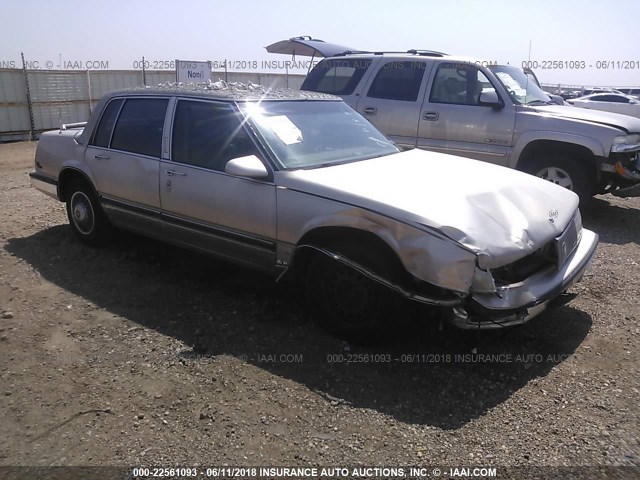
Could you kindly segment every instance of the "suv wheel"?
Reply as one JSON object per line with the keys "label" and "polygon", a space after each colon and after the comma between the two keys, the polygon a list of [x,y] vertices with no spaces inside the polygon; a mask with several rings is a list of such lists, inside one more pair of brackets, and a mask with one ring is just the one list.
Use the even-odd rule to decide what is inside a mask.
{"label": "suv wheel", "polygon": [[95,194],[85,181],[78,180],[74,180],[69,187],[67,198],[66,207],[68,218],[73,231],[80,241],[88,245],[98,245],[104,243],[107,239],[111,231],[111,226],[100,206]]}
{"label": "suv wheel", "polygon": [[594,193],[594,189],[585,170],[580,168],[579,161],[565,155],[559,154],[550,154],[541,158],[537,158],[529,163],[525,171],[538,177],[573,191],[579,196],[582,203],[588,200]]}

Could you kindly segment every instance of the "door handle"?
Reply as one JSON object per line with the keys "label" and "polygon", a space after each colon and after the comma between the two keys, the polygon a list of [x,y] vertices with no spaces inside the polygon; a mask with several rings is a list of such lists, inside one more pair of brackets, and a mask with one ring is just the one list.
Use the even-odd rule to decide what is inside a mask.
{"label": "door handle", "polygon": [[95,157],[93,158],[98,159],[109,159],[110,157],[105,155],[97,154],[93,156]]}
{"label": "door handle", "polygon": [[366,107],[365,109],[364,107],[363,113],[367,115],[375,115],[377,112],[377,108],[373,107]]}
{"label": "door handle", "polygon": [[180,172],[172,170],[166,170],[167,175],[170,176],[175,176],[173,175],[182,176],[186,176],[187,174],[183,172]]}
{"label": "door handle", "polygon": [[438,120],[439,116],[440,115],[436,112],[425,112],[423,115],[423,119],[426,120],[433,121]]}

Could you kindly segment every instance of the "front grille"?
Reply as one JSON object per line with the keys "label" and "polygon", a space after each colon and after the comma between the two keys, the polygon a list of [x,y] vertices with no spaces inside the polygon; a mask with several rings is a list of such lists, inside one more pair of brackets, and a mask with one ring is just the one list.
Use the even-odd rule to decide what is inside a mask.
{"label": "front grille", "polygon": [[553,240],[547,244],[542,248],[529,255],[518,260],[506,266],[490,270],[496,283],[502,285],[507,285],[520,282],[538,272],[551,266],[555,266],[557,255]]}

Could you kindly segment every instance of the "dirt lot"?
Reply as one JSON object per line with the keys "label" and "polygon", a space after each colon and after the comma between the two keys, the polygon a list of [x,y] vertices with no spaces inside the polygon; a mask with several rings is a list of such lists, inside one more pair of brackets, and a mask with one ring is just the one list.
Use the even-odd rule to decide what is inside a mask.
{"label": "dirt lot", "polygon": [[0,465],[417,465],[631,465],[640,466],[640,383],[638,349],[640,330],[640,199],[597,198],[583,223],[602,237],[597,256],[582,282],[573,289],[578,299],[517,329],[477,336],[416,322],[397,342],[373,349],[353,346],[330,336],[313,324],[295,290],[279,287],[266,277],[138,237],[123,234],[108,248],[92,249],[77,243],[67,225],[64,206],[30,188],[27,173],[31,170],[35,143],[0,144],[0,419]]}

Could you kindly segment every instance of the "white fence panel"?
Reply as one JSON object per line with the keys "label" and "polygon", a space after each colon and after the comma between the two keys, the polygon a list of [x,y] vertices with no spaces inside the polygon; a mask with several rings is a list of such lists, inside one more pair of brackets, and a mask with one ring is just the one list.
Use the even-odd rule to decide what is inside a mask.
{"label": "white fence panel", "polygon": [[[28,70],[27,74],[35,134],[41,131],[58,128],[63,123],[86,121],[102,96],[111,91],[135,87],[144,85],[143,74],[140,70],[111,71],[107,70],[75,71],[55,70]],[[0,69],[0,141],[24,139],[29,138],[31,128],[24,73],[21,69]],[[230,82],[253,83],[273,88],[299,88],[305,76],[267,73],[212,71],[212,80],[225,79]],[[175,71],[146,71],[144,78],[148,86],[175,81]]]}
{"label": "white fence panel", "polygon": [[7,139],[15,139],[20,138],[8,132],[22,132],[30,129],[30,125],[27,104],[27,97],[24,79],[24,73],[20,70],[3,70],[0,74],[0,142],[6,134]]}

